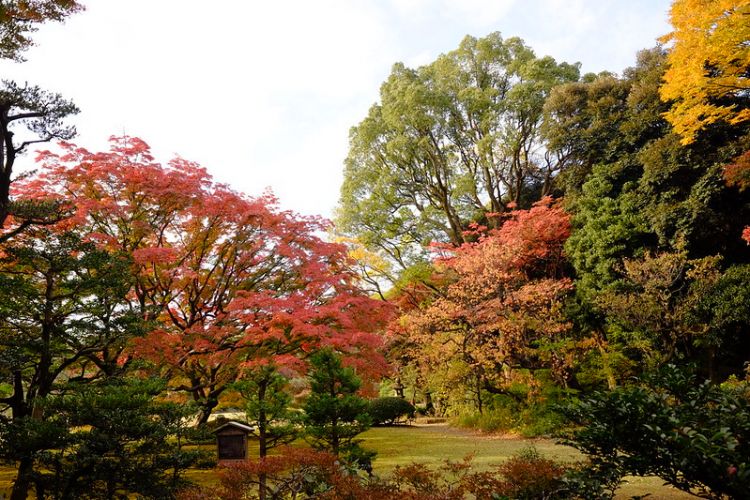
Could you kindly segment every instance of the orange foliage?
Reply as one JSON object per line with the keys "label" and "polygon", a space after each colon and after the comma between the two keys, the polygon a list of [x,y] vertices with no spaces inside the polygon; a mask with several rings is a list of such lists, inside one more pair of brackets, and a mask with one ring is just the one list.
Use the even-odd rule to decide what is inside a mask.
{"label": "orange foliage", "polygon": [[442,295],[425,308],[413,310],[401,318],[400,326],[416,348],[421,364],[431,370],[457,362],[467,367],[458,376],[472,378],[481,385],[503,386],[509,382],[514,368],[551,368],[560,382],[564,383],[570,362],[569,355],[553,345],[571,328],[562,311],[562,298],[572,290],[572,282],[565,275],[564,243],[570,233],[570,217],[548,196],[529,210],[515,210],[499,229],[489,231],[477,241],[451,250],[443,249],[437,265],[448,276],[453,276],[453,282],[443,288]]}

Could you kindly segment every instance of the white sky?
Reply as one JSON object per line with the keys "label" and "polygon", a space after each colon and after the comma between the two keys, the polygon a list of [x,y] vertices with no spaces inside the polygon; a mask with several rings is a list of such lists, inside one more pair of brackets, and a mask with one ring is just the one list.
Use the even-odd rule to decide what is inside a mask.
{"label": "white sky", "polygon": [[[349,129],[365,117],[394,61],[416,66],[433,61],[438,54],[453,50],[467,33],[477,37],[499,30],[504,37],[519,36],[541,56],[550,54],[559,61],[582,62],[582,72],[608,70],[618,72],[634,63],[636,50],[653,46],[656,38],[670,30],[667,21],[669,0],[266,0],[82,0],[88,10],[72,17],[63,25],[44,26],[35,36],[38,46],[28,51],[26,64],[0,62],[1,78],[36,84],[72,99],[83,111],[74,121],[80,134],[73,142],[92,150],[105,149],[108,136],[126,134],[144,138],[164,163],[176,154],[204,165],[215,178],[249,194],[259,194],[269,185],[281,200],[281,206],[301,213],[331,216],[338,199]],[[20,166],[29,168],[33,155],[28,155]]]}

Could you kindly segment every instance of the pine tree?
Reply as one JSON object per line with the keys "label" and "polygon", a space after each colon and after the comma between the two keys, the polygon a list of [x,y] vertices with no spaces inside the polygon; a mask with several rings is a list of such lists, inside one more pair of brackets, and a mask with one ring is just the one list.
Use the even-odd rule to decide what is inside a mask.
{"label": "pine tree", "polygon": [[374,453],[363,450],[355,437],[370,427],[371,420],[366,411],[368,402],[355,394],[362,384],[352,369],[343,366],[340,357],[330,349],[323,349],[311,357],[312,371],[310,375],[311,393],[304,406],[305,414],[304,420],[307,438],[315,449],[330,451],[347,462],[364,470],[369,470]]}

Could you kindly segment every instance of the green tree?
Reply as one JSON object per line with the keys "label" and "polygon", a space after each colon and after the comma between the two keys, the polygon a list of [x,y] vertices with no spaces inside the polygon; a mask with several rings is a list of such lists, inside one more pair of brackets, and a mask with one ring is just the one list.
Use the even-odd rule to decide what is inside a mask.
{"label": "green tree", "polygon": [[259,442],[259,457],[266,457],[269,450],[277,446],[291,442],[299,433],[296,426],[296,413],[290,409],[291,397],[287,391],[288,379],[278,372],[274,365],[264,365],[245,372],[240,380],[231,386],[242,395],[246,402],[246,412],[248,423],[256,428]]}
{"label": "green tree", "polygon": [[593,471],[610,471],[618,480],[626,475],[656,475],[675,487],[708,498],[745,498],[750,487],[750,471],[748,467],[750,428],[750,407],[747,382],[724,387],[705,382],[700,384],[695,377],[670,365],[637,384],[591,395],[567,409],[567,413],[579,427],[571,443],[589,457]]}
{"label": "green tree", "polygon": [[[130,287],[130,262],[127,258],[98,249],[94,243],[83,241],[80,235],[72,231],[57,233],[47,228],[37,228],[3,246],[0,261],[0,373],[8,391],[0,400],[3,412],[10,413],[10,423],[30,420],[42,427],[47,416],[43,404],[47,397],[59,393],[63,385],[74,382],[87,383],[97,379],[121,374],[128,363],[122,355],[128,339],[142,332],[138,315],[130,312],[125,298]],[[18,471],[12,498],[25,499],[35,464],[35,454],[21,456],[5,456],[18,462]]]}
{"label": "green tree", "polygon": [[176,489],[184,485],[183,473],[200,455],[196,452],[188,452],[181,449],[181,438],[187,417],[195,410],[189,406],[160,402],[158,398],[167,384],[158,380],[141,380],[113,377],[91,384],[66,384],[62,393],[48,396],[40,403],[45,418],[16,420],[0,427],[0,445],[5,455],[28,456],[38,464],[32,475],[36,498],[77,499],[125,499],[135,494],[147,498],[169,498]]}
{"label": "green tree", "polygon": [[664,50],[657,48],[639,53],[637,66],[628,70],[620,81],[605,75],[590,82],[559,87],[547,103],[545,128],[549,139],[560,147],[574,152],[571,159],[581,168],[581,175],[569,184],[566,191],[568,207],[574,214],[574,232],[568,242],[568,253],[579,274],[583,290],[606,288],[618,279],[615,267],[623,257],[640,256],[647,249],[686,250],[692,259],[719,253],[730,256],[733,262],[744,253],[741,238],[743,215],[748,209],[746,198],[725,188],[721,178],[721,166],[744,150],[748,139],[742,136],[742,130],[714,138],[713,142],[684,147],[661,115],[669,108],[659,100],[659,87],[666,68]]}
{"label": "green tree", "polygon": [[[287,391],[288,380],[278,372],[274,365],[266,364],[252,369],[245,372],[241,380],[233,384],[233,389],[237,390],[242,395],[246,402],[246,412],[248,424],[255,427],[259,445],[259,458],[264,459],[268,454],[269,450],[277,446],[290,443],[300,434],[297,425],[299,419],[297,413],[290,409],[291,397]],[[265,499],[267,495],[267,473],[259,472],[259,499]]]}
{"label": "green tree", "polygon": [[697,352],[704,350],[710,378],[717,378],[713,371],[717,364],[717,348],[728,341],[719,334],[711,336],[709,314],[698,317],[697,308],[720,274],[719,258],[688,259],[684,252],[665,252],[657,255],[648,254],[639,259],[624,259],[622,263],[620,287],[602,292],[597,298],[597,304],[606,315],[607,329],[610,340],[620,345],[630,358],[640,363],[642,371],[652,371],[661,365],[686,357],[695,359]]}
{"label": "green tree", "polygon": [[485,214],[504,212],[508,202],[527,205],[553,190],[552,179],[566,163],[556,152],[544,148],[540,136],[543,103],[553,86],[579,79],[578,65],[556,62],[550,57],[539,58],[518,38],[503,40],[498,32],[481,39],[466,37],[457,49],[440,57],[431,64],[415,69],[397,63],[381,88],[380,102],[371,108],[366,118],[350,131],[350,148],[345,170],[337,221],[338,230],[353,237],[368,248],[382,253],[403,269],[424,259],[423,245],[432,241],[443,241],[458,245],[466,241],[464,232],[473,221],[494,222]]}
{"label": "green tree", "polygon": [[[666,65],[666,52],[660,47],[639,53],[636,66],[625,71],[622,79],[606,74],[555,88],[545,106],[545,132],[548,142],[569,153],[570,166],[564,179],[567,209],[573,214],[573,230],[565,248],[576,273],[576,314],[580,330],[593,332],[601,351],[597,364],[603,368],[610,387],[616,383],[615,372],[627,377],[626,366],[643,368],[676,356],[697,362],[711,377],[737,372],[741,367],[734,356],[724,359],[724,354],[738,348],[736,329],[746,321],[734,319],[732,331],[710,326],[717,320],[705,307],[697,317],[695,287],[706,287],[724,272],[747,261],[748,255],[741,234],[750,208],[748,194],[725,187],[721,176],[724,164],[748,149],[747,129],[740,126],[718,130],[686,147],[662,115],[670,108],[658,98]],[[715,266],[710,280],[699,279],[692,267],[703,259],[713,259]],[[680,255],[680,265],[673,269],[669,258]],[[661,265],[650,256],[662,256]],[[675,270],[672,283],[668,283],[671,270]]]}
{"label": "green tree", "polygon": [[[3,80],[0,89],[0,242],[10,239],[30,225],[56,223],[64,214],[56,204],[30,203],[12,203],[10,189],[15,162],[18,156],[24,153],[30,145],[60,139],[65,140],[75,136],[75,128],[64,124],[64,117],[78,113],[78,109],[69,101],[64,100],[59,94],[54,94],[29,85],[20,86],[12,81]],[[29,35],[37,30],[37,25],[50,21],[63,21],[66,17],[83,9],[76,0],[0,0],[0,59],[11,59],[19,62],[23,61],[22,53],[34,44]],[[10,230],[3,232],[9,214],[14,216],[15,224]]]}
{"label": "green tree", "polygon": [[310,386],[311,392],[304,406],[305,415],[303,419],[307,436],[314,448],[329,451],[337,456],[341,456],[358,466],[368,470],[373,454],[366,452],[360,448],[355,437],[370,427],[371,422],[367,410],[368,403],[356,394],[362,383],[352,369],[343,366],[340,357],[330,349],[323,349],[310,358],[312,369],[310,376]]}
{"label": "green tree", "polygon": [[[45,91],[36,86],[20,86],[14,82],[3,80],[0,89],[0,243],[9,239],[32,225],[54,224],[64,217],[65,213],[58,204],[30,203],[12,203],[10,188],[13,181],[13,172],[16,160],[33,144],[48,142],[58,139],[70,139],[77,133],[74,127],[63,122],[66,117],[78,113],[78,109],[72,102],[65,100],[62,96]],[[16,221],[7,231],[2,231],[6,226],[6,221],[11,214]]]}
{"label": "green tree", "polygon": [[368,412],[374,425],[395,425],[404,420],[414,418],[416,409],[412,404],[401,397],[381,397],[368,402]]}

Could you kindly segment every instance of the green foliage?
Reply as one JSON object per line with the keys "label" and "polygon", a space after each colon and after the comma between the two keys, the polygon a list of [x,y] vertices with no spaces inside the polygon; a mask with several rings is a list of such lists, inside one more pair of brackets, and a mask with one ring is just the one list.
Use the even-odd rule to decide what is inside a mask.
{"label": "green foliage", "polygon": [[658,88],[664,69],[664,51],[658,48],[639,52],[636,66],[625,71],[622,79],[607,73],[593,75],[578,82],[559,85],[553,89],[544,106],[544,120],[542,132],[550,147],[563,152],[567,158],[568,166],[561,174],[560,185],[567,197],[578,193],[596,165],[620,165],[621,172],[628,167],[627,158],[638,152],[647,142],[664,134],[667,125],[660,114],[668,108],[659,101]]}
{"label": "green foliage", "polygon": [[182,474],[199,458],[199,453],[182,451],[181,442],[186,418],[192,415],[193,409],[188,406],[161,402],[157,399],[166,384],[162,381],[154,380],[109,379],[105,382],[82,386],[72,385],[66,388],[65,395],[46,397],[43,407],[46,419],[22,419],[1,422],[0,428],[3,457],[16,459],[33,458],[35,465],[32,475],[37,497],[43,498],[43,491],[62,499],[126,498],[133,493],[148,498],[168,498],[173,491],[184,484]]}
{"label": "green foliage", "polygon": [[289,409],[291,398],[286,390],[289,381],[276,371],[275,367],[271,365],[265,365],[245,372],[242,380],[235,383],[232,388],[240,393],[246,401],[246,413],[248,420],[248,424],[256,428],[259,441],[260,458],[266,456],[268,450],[276,446],[289,443],[295,439],[299,433],[297,426],[297,413]]}
{"label": "green foliage", "polygon": [[578,273],[577,292],[586,300],[590,300],[600,290],[608,288],[617,281],[616,267],[622,258],[635,256],[655,243],[653,228],[643,210],[649,201],[638,190],[638,181],[643,171],[639,150],[651,141],[664,135],[666,125],[660,114],[664,109],[658,98],[659,79],[664,70],[663,51],[656,49],[639,53],[638,66],[627,71],[623,79],[618,80],[605,75],[587,83],[579,83],[558,87],[546,104],[545,130],[548,140],[571,153],[571,174],[565,181],[568,208],[573,214],[573,232],[566,245],[567,255]]}
{"label": "green foliage", "polygon": [[[33,86],[26,84],[22,86],[13,81],[3,80],[0,89],[0,107],[3,111],[13,113],[8,117],[10,122],[16,122],[25,126],[28,131],[37,135],[39,139],[46,141],[54,139],[70,139],[75,133],[75,127],[64,124],[63,120],[70,115],[78,113],[78,109],[72,102],[65,99],[60,95],[46,91],[37,86]],[[16,153],[20,152],[32,143],[21,143],[14,148]]]}
{"label": "green foliage", "polygon": [[[35,200],[14,204],[9,196],[15,159],[32,144],[69,139],[75,135],[75,127],[63,124],[65,118],[80,111],[75,105],[59,96],[27,84],[20,86],[13,81],[3,80],[0,86],[0,136],[3,146],[0,150],[0,230],[4,229],[8,215],[14,215],[16,226],[5,232],[0,231],[0,243],[8,240],[33,224],[51,224],[60,220],[65,215],[65,211],[59,211],[53,202]],[[19,62],[24,60],[22,53],[34,44],[29,35],[38,29],[38,25],[50,21],[62,21],[68,16],[84,8],[75,0],[0,0],[0,59],[10,59]],[[26,130],[18,134],[18,125],[24,125]]]}
{"label": "green foliage", "polygon": [[337,221],[338,230],[356,238],[369,249],[382,253],[403,269],[425,258],[423,246],[432,241],[450,242],[457,245],[467,240],[463,232],[473,222],[489,223],[486,214],[504,212],[509,201],[527,206],[552,190],[552,177],[564,166],[560,158],[541,153],[540,128],[543,104],[552,87],[560,83],[578,80],[578,64],[557,63],[550,57],[539,58],[518,38],[503,39],[498,32],[481,39],[467,36],[456,50],[441,56],[431,64],[415,69],[397,63],[381,88],[380,102],[371,108],[366,118],[350,131],[350,148],[345,170]]}
{"label": "green foliage", "polygon": [[735,297],[744,297],[741,281],[728,277],[748,261],[747,249],[740,237],[750,206],[750,198],[723,185],[721,166],[748,149],[747,129],[740,127],[718,129],[686,148],[662,116],[669,105],[660,101],[659,90],[666,67],[663,48],[640,52],[637,65],[626,71],[621,79],[606,74],[556,88],[546,103],[544,131],[549,142],[570,153],[570,176],[564,179],[567,209],[573,214],[573,231],[566,244],[567,255],[576,272],[576,298],[569,311],[583,335],[592,335],[585,343],[592,349],[579,360],[577,378],[584,388],[604,383],[611,387],[621,380],[665,362],[696,361],[714,381],[740,371],[747,354],[739,333],[750,320],[749,311],[720,290],[732,280]]}
{"label": "green foliage", "polygon": [[143,332],[143,324],[138,314],[126,306],[126,296],[131,284],[130,261],[126,256],[105,252],[73,231],[56,233],[45,229],[36,228],[4,245],[0,265],[0,375],[13,392],[1,400],[3,413],[11,417],[2,424],[6,432],[15,435],[28,435],[29,440],[3,450],[4,458],[17,461],[18,477],[14,484],[14,498],[24,497],[42,457],[41,452],[57,442],[51,438],[48,443],[32,437],[38,434],[44,436],[53,431],[60,436],[67,435],[67,424],[59,419],[59,415],[45,410],[46,406],[63,391],[78,394],[85,389],[79,386],[122,375],[131,362],[121,355],[129,340]]}
{"label": "green foliage", "polygon": [[310,375],[310,384],[311,392],[304,405],[304,420],[306,436],[314,448],[329,451],[338,456],[343,456],[357,462],[365,469],[369,469],[371,460],[374,455],[360,449],[355,437],[370,427],[371,420],[367,413],[367,401],[356,395],[361,383],[352,369],[342,365],[341,358],[330,349],[324,349],[311,356],[312,371]]}
{"label": "green foliage", "polygon": [[737,335],[741,335],[741,331],[745,330],[750,320],[750,264],[740,264],[729,267],[708,286],[700,287],[695,292],[702,294],[695,308],[693,322],[704,321],[714,336],[718,336],[722,332],[736,332]]}
{"label": "green foliage", "polygon": [[17,400],[7,401],[19,415],[32,412],[35,396],[46,396],[67,368],[75,363],[83,366],[76,380],[94,379],[99,374],[114,375],[123,371],[118,359],[128,339],[142,332],[142,325],[138,315],[124,307],[125,297],[132,281],[129,271],[130,260],[124,255],[111,254],[97,248],[95,244],[83,241],[81,236],[73,232],[58,234],[44,231],[35,238],[5,246],[0,261],[0,357],[3,361],[0,374],[11,385],[16,379],[23,381],[22,387],[14,386]]}
{"label": "green foliage", "polygon": [[670,364],[638,385],[619,388],[613,391],[595,393],[568,407],[566,412],[580,427],[570,443],[588,455],[593,465],[593,472],[604,470],[616,471],[615,477],[627,475],[657,475],[673,486],[686,491],[697,491],[714,498],[723,495],[741,498],[750,488],[750,392],[746,383],[728,387],[717,386],[708,382],[698,383],[695,378]]}
{"label": "green foliage", "polygon": [[519,417],[519,413],[514,409],[504,407],[500,408],[488,409],[480,413],[472,409],[461,413],[450,422],[459,427],[478,430],[483,432],[494,433],[514,430],[520,424]]}
{"label": "green foliage", "polygon": [[611,500],[615,497],[615,493],[623,482],[622,477],[617,468],[605,463],[583,464],[568,470],[561,479],[563,485],[561,489],[564,498],[572,498],[586,500]]}
{"label": "green foliage", "polygon": [[606,178],[614,174],[609,172],[603,167],[595,167],[592,177],[582,186],[582,194],[575,202],[573,221],[574,230],[566,243],[566,251],[579,276],[576,291],[589,301],[597,291],[610,286],[617,281],[616,266],[623,257],[632,255],[645,245],[648,240],[647,225],[640,211],[638,197],[631,189],[621,194],[613,191],[613,182]]}
{"label": "green foliage", "polygon": [[393,425],[398,423],[403,419],[410,418],[414,418],[416,409],[413,405],[404,399],[399,397],[382,397],[369,401],[367,409],[368,414],[372,420],[373,425]]}
{"label": "green foliage", "polygon": [[[6,241],[31,225],[40,224],[50,224],[60,220],[64,213],[57,210],[50,210],[50,203],[54,209],[55,202],[28,202],[12,205],[10,195],[10,188],[15,161],[17,156],[25,152],[30,145],[55,140],[66,140],[72,138],[76,133],[75,127],[65,123],[66,118],[79,112],[78,108],[70,101],[66,100],[60,95],[43,90],[39,87],[26,84],[22,86],[13,81],[3,80],[0,86],[0,114],[3,118],[0,122],[0,138],[5,146],[0,151],[0,230],[4,227],[8,215],[16,215],[16,225],[8,231],[0,234],[0,242]],[[0,41],[0,55],[3,49]],[[0,28],[4,24],[0,18]]]}
{"label": "green foliage", "polygon": [[537,380],[542,383],[534,388],[521,384],[515,384],[512,389],[514,396],[507,394],[485,394],[485,406],[480,414],[473,406],[461,406],[456,416],[450,419],[451,423],[456,426],[491,433],[515,433],[527,437],[553,436],[565,425],[565,419],[559,410],[559,404],[571,400],[573,391],[562,389],[553,381],[540,376]]}
{"label": "green foliage", "polygon": [[719,273],[717,258],[689,259],[682,253],[647,254],[641,259],[623,259],[620,282],[617,290],[608,290],[598,294],[597,303],[607,317],[607,330],[611,342],[618,343],[632,359],[640,361],[642,369],[650,369],[685,355],[702,343],[706,344],[707,327],[703,322],[695,321],[694,311],[703,294]]}

